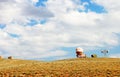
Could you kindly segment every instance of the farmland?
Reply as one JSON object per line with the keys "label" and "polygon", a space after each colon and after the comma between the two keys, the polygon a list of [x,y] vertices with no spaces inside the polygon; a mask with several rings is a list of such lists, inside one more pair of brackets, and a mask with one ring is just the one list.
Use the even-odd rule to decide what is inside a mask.
{"label": "farmland", "polygon": [[24,60],[10,59],[12,60],[6,59],[0,59],[0,77],[120,77],[120,59],[118,58],[75,58],[73,59],[69,59],[53,61],[49,62],[37,61],[28,60]]}

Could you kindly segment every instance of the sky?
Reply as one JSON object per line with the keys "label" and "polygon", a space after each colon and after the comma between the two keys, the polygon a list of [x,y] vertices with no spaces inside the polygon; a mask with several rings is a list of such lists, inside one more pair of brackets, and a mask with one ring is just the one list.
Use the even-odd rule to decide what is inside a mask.
{"label": "sky", "polygon": [[64,59],[71,58],[76,58],[75,50],[78,46],[84,49],[84,53],[90,58],[91,54],[97,54],[99,58],[100,57],[104,57],[104,55],[100,52],[103,50],[108,50],[109,52],[106,57],[119,58],[120,56],[120,14],[120,0],[68,0],[0,0],[0,55],[4,57],[12,56],[19,59],[43,60],[47,61]]}

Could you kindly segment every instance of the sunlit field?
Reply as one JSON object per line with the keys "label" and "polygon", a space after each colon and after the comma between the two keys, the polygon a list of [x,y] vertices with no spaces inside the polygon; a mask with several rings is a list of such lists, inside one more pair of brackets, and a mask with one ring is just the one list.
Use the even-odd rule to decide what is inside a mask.
{"label": "sunlit field", "polygon": [[0,77],[120,77],[120,59],[118,58],[77,58],[73,59],[70,59],[60,60],[48,62],[36,61],[25,60],[21,60],[11,59],[13,60],[5,59],[1,59],[0,62]]}

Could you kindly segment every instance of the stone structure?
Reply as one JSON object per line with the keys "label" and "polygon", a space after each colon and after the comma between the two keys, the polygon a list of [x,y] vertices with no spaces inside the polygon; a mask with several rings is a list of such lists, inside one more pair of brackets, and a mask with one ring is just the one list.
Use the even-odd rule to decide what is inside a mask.
{"label": "stone structure", "polygon": [[86,56],[83,52],[83,49],[79,47],[77,48],[76,49],[76,56],[79,58],[86,58]]}

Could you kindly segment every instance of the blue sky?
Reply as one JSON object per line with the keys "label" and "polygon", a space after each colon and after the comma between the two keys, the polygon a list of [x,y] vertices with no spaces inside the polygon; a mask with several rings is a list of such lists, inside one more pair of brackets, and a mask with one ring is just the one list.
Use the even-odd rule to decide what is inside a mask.
{"label": "blue sky", "polygon": [[6,28],[4,27],[7,25],[3,24],[0,24],[0,29]]}
{"label": "blue sky", "polygon": [[[21,0],[19,1],[15,0],[11,1],[5,0],[4,1],[0,1],[0,8],[1,6],[0,15],[0,43],[0,55],[2,55],[5,57],[10,56],[14,56],[15,58],[26,59],[46,60],[46,61],[62,59],[71,58],[76,58],[76,56],[75,51],[76,47],[80,47],[84,49],[84,52],[89,58],[91,54],[97,54],[99,58],[105,56],[100,52],[103,50],[109,50],[108,57],[115,57],[115,58],[120,56],[120,43],[119,45],[120,39],[120,32],[119,27],[120,21],[119,23],[120,17],[119,15],[120,11],[120,2],[119,0],[113,1],[115,0],[110,0],[109,2],[101,0],[25,0],[27,1]],[[111,8],[111,4],[113,5]]]}
{"label": "blue sky", "polygon": [[42,6],[45,7],[46,6],[45,3],[47,0],[38,0],[38,1],[35,5],[38,7]]}

